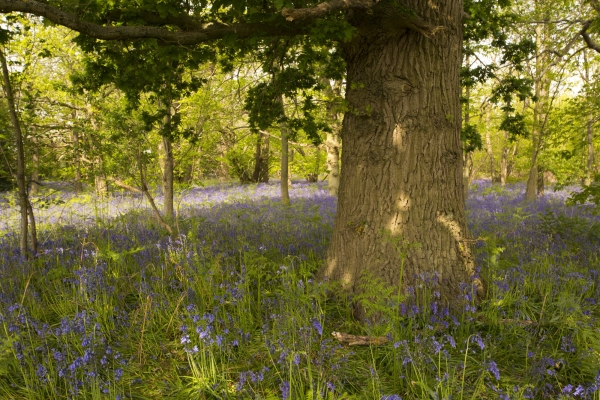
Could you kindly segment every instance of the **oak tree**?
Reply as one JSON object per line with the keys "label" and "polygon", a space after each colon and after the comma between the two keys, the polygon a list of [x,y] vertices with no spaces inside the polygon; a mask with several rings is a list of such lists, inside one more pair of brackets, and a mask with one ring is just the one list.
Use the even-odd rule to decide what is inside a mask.
{"label": "oak tree", "polygon": [[[461,0],[442,0],[436,3],[413,0],[333,0],[321,3],[281,0],[270,2],[250,0],[183,1],[85,0],[0,0],[0,13],[18,11],[42,16],[48,21],[66,26],[94,40],[135,42],[149,40],[159,46],[175,46],[192,50],[201,43],[214,42],[222,51],[243,46],[259,49],[268,37],[304,38],[338,50],[346,64],[346,107],[341,136],[344,145],[336,221],[327,260],[318,275],[339,281],[343,288],[351,292],[361,291],[363,279],[377,278],[399,288],[414,284],[419,275],[435,275],[443,284],[442,296],[451,301],[463,295],[462,283],[473,284],[482,295],[483,288],[475,273],[475,267],[466,232],[462,170],[460,82],[461,52],[464,14]],[[409,250],[400,252],[395,244],[400,243]],[[391,235],[395,240],[383,240]]]}

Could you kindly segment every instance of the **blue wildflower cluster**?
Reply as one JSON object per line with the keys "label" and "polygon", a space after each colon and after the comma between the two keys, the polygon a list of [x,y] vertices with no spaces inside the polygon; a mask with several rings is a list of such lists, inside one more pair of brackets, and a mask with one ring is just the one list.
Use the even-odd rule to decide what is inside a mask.
{"label": "blue wildflower cluster", "polygon": [[[441,297],[445,284],[437,274],[405,275],[408,286],[400,293],[373,281],[370,294],[362,304],[368,316],[366,324],[353,319],[354,303],[330,283],[313,281],[314,272],[323,261],[335,214],[335,201],[320,184],[293,183],[291,207],[279,207],[277,185],[229,185],[191,189],[182,193],[176,235],[166,236],[151,217],[141,196],[115,196],[104,201],[66,196],[40,211],[40,256],[28,261],[19,256],[13,214],[2,220],[4,235],[0,239],[0,393],[7,398],[220,398],[227,399],[300,398],[447,399],[456,398],[545,399],[591,399],[598,396],[600,361],[600,278],[597,247],[599,219],[590,206],[564,207],[565,193],[548,193],[533,204],[522,203],[523,186],[500,187],[477,181],[468,200],[469,226],[480,276],[487,282],[487,300],[477,303],[470,282],[463,283],[454,307]],[[377,338],[377,344],[355,346],[339,343],[333,331]]]}

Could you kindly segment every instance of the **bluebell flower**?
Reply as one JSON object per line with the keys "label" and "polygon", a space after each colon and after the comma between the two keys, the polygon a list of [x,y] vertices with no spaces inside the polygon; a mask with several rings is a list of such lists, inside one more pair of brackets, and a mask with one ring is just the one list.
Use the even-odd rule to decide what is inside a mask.
{"label": "bluebell flower", "polygon": [[564,394],[570,394],[573,390],[573,386],[570,384],[568,384],[563,387],[562,392]]}
{"label": "bluebell flower", "polygon": [[280,386],[281,393],[282,395],[282,399],[285,400],[289,399],[290,393],[290,384],[288,381],[284,381]]}
{"label": "bluebell flower", "polygon": [[488,364],[488,371],[492,373],[497,381],[501,380],[500,379],[500,373],[497,366],[496,362],[492,361],[491,360]]}
{"label": "bluebell flower", "polygon": [[47,381],[47,374],[48,374],[47,370],[43,365],[39,364],[38,365],[36,371],[36,376],[43,382]]}
{"label": "bluebell flower", "polygon": [[313,318],[312,321],[312,325],[315,330],[321,335],[323,334],[323,329],[321,324],[319,320],[315,318]]}

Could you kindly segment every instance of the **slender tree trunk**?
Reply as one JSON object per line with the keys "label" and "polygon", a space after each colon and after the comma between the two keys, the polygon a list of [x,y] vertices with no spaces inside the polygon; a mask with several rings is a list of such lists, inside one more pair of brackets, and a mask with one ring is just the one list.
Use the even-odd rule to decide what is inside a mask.
{"label": "slender tree trunk", "polygon": [[138,149],[138,169],[140,178],[140,182],[141,190],[147,199],[150,204],[154,214],[158,222],[162,226],[168,231],[171,236],[174,232],[170,225],[165,221],[161,215],[159,210],[155,203],[154,199],[150,193],[148,188],[147,183],[145,171],[145,165],[143,161],[143,157],[142,153],[140,149]]}
{"label": "slender tree trunk", "polygon": [[[81,168],[81,154],[79,138],[79,134],[76,129],[73,129],[72,134],[73,145],[74,155],[73,153],[75,168],[75,178],[74,187],[77,194],[83,191],[82,179]],[[73,118],[76,119],[77,117],[77,113],[76,109],[73,113]]]}
{"label": "slender tree trunk", "polygon": [[[318,274],[341,283],[342,289],[359,294],[366,283],[376,277],[399,289],[419,285],[419,275],[436,276],[441,283],[440,292],[445,301],[454,304],[464,299],[461,283],[474,283],[480,296],[484,294],[482,283],[475,276],[474,261],[466,235],[462,170],[461,115],[459,74],[461,65],[462,1],[438,1],[435,5],[417,0],[411,0],[402,5],[414,11],[432,25],[445,27],[443,31],[428,38],[414,31],[394,30],[395,24],[378,24],[377,20],[391,11],[382,6],[371,13],[356,12],[351,22],[358,27],[358,37],[343,46],[348,69],[346,99],[352,112],[346,113],[342,130],[343,152],[337,216],[326,262]],[[394,244],[399,243],[407,255],[403,258]],[[357,310],[358,317],[365,317],[359,306]],[[392,240],[383,240],[391,235]]]}
{"label": "slender tree trunk", "polygon": [[499,181],[496,171],[494,155],[491,137],[491,117],[490,119],[491,110],[488,108],[486,111],[486,128],[485,133],[486,147],[486,151],[489,159],[490,167],[490,174],[491,182],[494,183]]}
{"label": "slender tree trunk", "polygon": [[[108,195],[108,183],[105,171],[104,170],[104,163],[101,154],[100,143],[94,139],[94,135],[90,135],[90,139],[96,148],[96,154],[93,158],[94,176],[94,185],[96,196],[103,197]],[[90,123],[93,132],[98,132],[98,125],[93,113],[93,109],[92,105],[88,103],[86,106],[87,117]]]}
{"label": "slender tree trunk", "polygon": [[281,136],[281,184],[281,191],[282,203],[285,207],[290,205],[289,187],[289,150],[288,141],[289,131],[287,126],[283,122],[280,126]]}
{"label": "slender tree trunk", "polygon": [[28,206],[29,202],[25,177],[25,163],[23,137],[20,124],[16,110],[14,98],[6,59],[2,50],[0,50],[0,62],[2,67],[4,87],[11,121],[13,128],[17,153],[17,165],[16,178],[18,187],[20,210],[21,219],[20,224],[20,252],[23,257],[29,257],[28,244]]}
{"label": "slender tree trunk", "polygon": [[28,214],[31,236],[31,251],[33,255],[37,255],[38,251],[38,244],[37,231],[36,222],[33,210],[31,203],[28,198],[27,207]]}
{"label": "slender tree trunk", "polygon": [[171,140],[167,137],[163,135],[162,140],[162,183],[164,199],[163,208],[163,212],[166,219],[170,220],[174,218],[174,160],[172,144]]}
{"label": "slender tree trunk", "polygon": [[326,161],[327,168],[329,172],[328,177],[328,191],[333,196],[337,196],[338,194],[340,182],[340,167],[339,163],[340,159],[340,137],[338,132],[334,131],[332,132],[327,132],[326,143],[327,156]]}
{"label": "slender tree trunk", "polygon": [[[594,179],[594,171],[595,155],[593,139],[594,139],[593,124],[593,115],[589,113],[586,128],[587,156],[586,175],[585,184],[590,185]],[[589,61],[587,57],[587,53],[584,49],[584,78],[588,85],[591,81],[591,77],[589,65]]]}
{"label": "slender tree trunk", "polygon": [[[464,198],[467,199],[468,195],[472,172],[473,172],[473,161],[471,152],[463,151],[463,180]],[[465,89],[465,97],[466,103],[465,105],[466,111],[464,114],[464,123],[467,127],[470,123],[470,88],[468,85]],[[470,66],[470,55],[467,55],[465,59],[466,66]]]}
{"label": "slender tree trunk", "polygon": [[586,184],[589,185],[594,179],[593,173],[594,173],[595,154],[593,141],[594,137],[593,124],[593,116],[589,114],[587,125],[587,133],[586,137],[587,141],[587,157],[586,180]]}
{"label": "slender tree trunk", "polygon": [[548,98],[548,80],[543,72],[546,57],[544,53],[543,30],[546,28],[540,22],[536,27],[536,44],[537,48],[536,63],[536,74],[534,82],[536,99],[534,107],[532,139],[532,151],[530,168],[527,183],[525,197],[525,201],[534,201],[538,196],[538,159],[544,132],[546,117],[546,106]]}
{"label": "slender tree trunk", "polygon": [[[162,180],[162,186],[164,199],[163,206],[163,211],[165,219],[169,221],[174,218],[174,170],[175,164],[172,141],[170,135],[172,135],[171,128],[172,116],[174,112],[172,97],[168,96],[164,101],[159,101],[159,107],[164,107],[166,112],[160,127],[162,138],[159,148],[159,154],[161,154]],[[166,85],[171,85],[168,80]]]}
{"label": "slender tree trunk", "polygon": [[463,186],[465,200],[468,196],[470,183],[473,177],[474,166],[472,153],[470,152],[464,154],[463,157],[464,161],[463,162],[463,179],[464,183]]}
{"label": "slender tree trunk", "polygon": [[269,163],[270,141],[269,136],[265,132],[261,131],[258,133],[255,154],[255,168],[252,177],[252,182],[260,182],[267,183],[269,179]]}

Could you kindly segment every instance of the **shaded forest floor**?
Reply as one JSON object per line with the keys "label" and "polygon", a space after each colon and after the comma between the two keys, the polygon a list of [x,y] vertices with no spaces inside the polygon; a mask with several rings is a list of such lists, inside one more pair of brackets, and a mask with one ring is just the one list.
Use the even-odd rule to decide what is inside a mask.
{"label": "shaded forest floor", "polygon": [[[40,256],[28,262],[18,255],[16,206],[10,195],[0,202],[0,377],[0,398],[13,399],[180,399],[571,399],[600,399],[600,263],[599,259],[600,223],[591,206],[565,207],[566,192],[548,192],[535,203],[523,204],[523,185],[500,187],[482,181],[474,183],[467,204],[470,234],[474,239],[478,265],[488,284],[488,300],[479,306],[467,305],[461,312],[452,313],[439,302],[437,276],[420,276],[422,283],[402,297],[380,295],[389,289],[373,283],[377,300],[363,304],[384,317],[376,324],[360,324],[353,320],[348,299],[327,297],[333,286],[310,279],[324,258],[333,223],[335,201],[320,184],[294,183],[291,208],[279,205],[277,184],[241,186],[225,185],[192,189],[179,193],[175,238],[165,235],[140,196],[122,195],[104,199],[60,191],[40,196],[35,205],[40,225]],[[335,340],[331,332],[388,337],[387,345],[348,347]]]}

